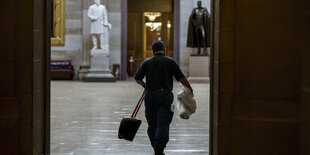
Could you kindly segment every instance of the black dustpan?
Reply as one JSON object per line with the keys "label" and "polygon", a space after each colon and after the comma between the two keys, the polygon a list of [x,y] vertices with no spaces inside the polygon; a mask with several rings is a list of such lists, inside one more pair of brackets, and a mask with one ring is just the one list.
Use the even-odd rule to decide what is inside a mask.
{"label": "black dustpan", "polygon": [[121,121],[118,134],[118,138],[120,139],[124,139],[129,141],[133,141],[134,138],[142,122],[141,120],[135,118],[142,104],[144,99],[145,92],[144,90],[143,94],[140,99],[133,113],[132,113],[131,117],[124,117]]}

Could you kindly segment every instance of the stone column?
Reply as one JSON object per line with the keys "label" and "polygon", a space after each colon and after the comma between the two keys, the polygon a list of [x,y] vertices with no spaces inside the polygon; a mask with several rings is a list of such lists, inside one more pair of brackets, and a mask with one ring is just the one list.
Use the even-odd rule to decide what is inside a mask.
{"label": "stone column", "polygon": [[90,65],[90,54],[89,52],[91,48],[90,39],[90,25],[89,20],[87,16],[87,11],[89,7],[92,3],[92,0],[83,0],[83,36],[83,47],[82,54],[83,58],[82,59],[82,63],[80,67],[79,76],[78,78],[81,80],[84,78],[89,71]]}
{"label": "stone column", "polygon": [[168,20],[168,13],[162,13],[161,20],[162,18],[161,23],[162,21],[161,32],[161,39],[165,44],[168,51],[168,45],[169,47],[168,40],[168,26],[167,28]]}
{"label": "stone column", "polygon": [[137,18],[136,33],[136,49],[135,54],[137,65],[140,66],[140,65],[144,60],[144,43],[145,45],[143,37],[145,32],[143,30],[143,26],[145,25],[145,21],[144,18],[143,13],[137,13],[137,17],[136,20]]}
{"label": "stone column", "polygon": [[[0,1],[0,7],[1,11],[6,12],[1,17],[2,22],[0,25],[0,70],[1,74],[0,87],[0,154],[11,155],[23,154],[32,155],[49,154],[49,128],[46,128],[50,123],[46,115],[50,103],[46,102],[49,97],[49,84],[50,82],[48,77],[49,69],[50,49],[50,36],[48,32],[51,30],[50,25],[50,7],[50,1],[36,0],[19,0],[17,1]],[[14,13],[8,14],[14,10]]]}

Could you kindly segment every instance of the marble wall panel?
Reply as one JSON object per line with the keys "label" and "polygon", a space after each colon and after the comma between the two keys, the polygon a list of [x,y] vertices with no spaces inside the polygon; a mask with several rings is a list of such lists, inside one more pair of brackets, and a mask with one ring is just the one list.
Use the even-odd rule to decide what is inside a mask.
{"label": "marble wall panel", "polygon": [[[110,39],[109,43],[111,56],[110,62],[111,66],[114,64],[120,64],[121,58],[121,13],[116,11],[117,10],[112,10],[114,11],[109,12],[109,21],[112,25],[112,29],[110,31]],[[121,5],[119,0],[119,3],[114,2],[112,8],[110,9],[112,9],[118,6],[120,7]],[[108,4],[110,5],[110,1]]]}
{"label": "marble wall panel", "polygon": [[19,132],[20,139],[19,139],[22,144],[19,149],[21,154],[32,154],[33,150],[33,138],[32,140],[33,136],[32,137],[33,130],[32,125],[24,125],[20,127],[20,134]]}
{"label": "marble wall panel", "polygon": [[36,29],[38,30],[34,30],[33,34],[34,40],[35,40],[37,41],[33,44],[34,52],[33,56],[34,60],[42,59],[44,54],[44,41],[43,36],[44,38],[44,32],[40,30]]}
{"label": "marble wall panel", "polygon": [[[309,135],[310,127],[310,107],[310,87],[307,87],[303,86],[302,89],[302,97],[301,95],[302,101],[301,115],[303,119],[301,123],[301,134],[302,142],[301,140],[302,146],[301,144],[302,155],[306,155],[310,153],[310,148],[308,147],[310,144],[310,133]],[[310,67],[310,65],[306,67],[309,69]],[[308,70],[307,72],[309,72]]]}
{"label": "marble wall panel", "polygon": [[106,6],[107,4],[107,9],[109,12],[113,12],[120,13],[121,11],[121,0],[105,0],[104,3]]}
{"label": "marble wall panel", "polygon": [[[300,68],[300,56],[298,50],[301,40],[298,34],[302,33],[296,27],[300,26],[300,22],[298,10],[298,3],[292,0],[282,3],[282,1],[267,1],[224,0],[214,2],[217,9],[215,16],[215,47],[215,54],[219,56],[215,59],[214,70],[218,70],[220,77],[214,77],[218,83],[214,83],[214,95],[219,91],[218,102],[212,102],[214,107],[217,103],[219,108],[219,114],[213,113],[220,116],[218,122],[219,126],[215,123],[214,129],[219,128],[215,140],[219,140],[218,145],[212,152],[222,154],[257,154],[258,152],[262,154],[299,154],[300,128],[300,106],[299,102]],[[232,100],[226,100],[227,96],[232,96]]]}
{"label": "marble wall panel", "polygon": [[[304,40],[302,43],[302,47],[304,47],[302,51],[302,75],[301,98],[301,103],[302,101],[301,108],[301,119],[302,117],[301,124],[301,139],[302,137],[301,144],[301,155],[305,155],[310,154],[310,132],[309,134],[310,128],[310,77],[310,51],[309,53],[310,47],[309,48],[310,34],[309,36],[310,31],[309,29],[310,23],[308,22],[304,24],[303,31]],[[303,1],[303,16],[302,16],[305,20],[303,21],[309,21],[309,17],[310,11],[309,9],[310,3],[309,1]]]}
{"label": "marble wall panel", "polygon": [[221,6],[221,8],[220,12],[221,16],[220,23],[221,23],[220,28],[221,31],[234,31],[235,27],[235,15],[236,14],[230,13],[235,11],[236,7],[235,5],[236,5],[235,1],[231,0],[222,0],[220,4]]}
{"label": "marble wall panel", "polygon": [[[16,155],[20,153],[20,149],[16,149],[16,145],[17,147],[19,144],[19,139],[20,129],[15,125],[9,125],[5,127],[6,128],[2,127],[0,129],[0,135],[2,138],[2,140],[0,142],[1,146],[2,150],[1,148],[2,153],[9,153],[13,155]],[[16,111],[12,111],[10,112],[14,112]]]}
{"label": "marble wall panel", "polygon": [[45,1],[41,0],[34,0],[33,9],[34,16],[33,27],[33,73],[32,78],[33,84],[32,89],[32,106],[30,111],[32,112],[32,136],[32,154],[42,154],[46,149],[44,145],[45,143],[45,136],[44,132],[46,131],[44,121],[45,123],[45,107],[46,103],[44,102],[45,94],[45,88],[44,90],[45,82],[45,48],[44,50],[45,44],[45,23],[44,19],[45,5],[44,7]]}
{"label": "marble wall panel", "polygon": [[33,37],[33,31],[31,30],[22,30],[15,34],[17,35],[15,42],[15,47],[13,46],[15,49],[16,47],[16,59],[20,61],[26,62],[31,62],[33,57],[33,53],[28,51],[32,51],[33,45],[33,44],[26,41],[28,39]]}
{"label": "marble wall panel", "polygon": [[[33,115],[37,114],[33,110],[33,105],[41,105],[41,107],[38,111],[44,112],[43,104],[43,100],[35,103],[33,101],[33,95],[37,93],[41,95],[40,97],[43,98],[43,75],[44,71],[41,69],[45,66],[42,61],[44,54],[44,42],[40,41],[44,39],[44,22],[43,17],[44,13],[43,0],[28,0],[18,1],[15,0],[11,1],[0,1],[1,18],[5,21],[11,21],[7,24],[1,24],[0,27],[1,40],[4,39],[4,42],[0,44],[1,46],[1,53],[0,66],[2,74],[0,86],[6,90],[1,89],[0,102],[0,129],[1,141],[0,139],[1,154],[32,154],[36,151],[38,155],[43,153],[43,145],[44,138],[43,134],[36,134],[40,132],[44,133],[43,125],[41,125],[40,131],[33,129],[34,124]],[[34,138],[42,139],[35,144],[34,145],[33,141]],[[44,119],[43,115],[40,115],[40,118],[36,118],[37,122]],[[11,12],[9,17],[6,13]],[[36,80],[37,84],[34,84],[34,80]]]}
{"label": "marble wall panel", "polygon": [[79,67],[82,61],[82,56],[81,52],[83,49],[83,38],[82,34],[83,30],[83,0],[66,0],[65,7],[65,33],[66,31],[65,40],[65,46],[52,46],[51,49],[51,60],[71,60],[74,64],[76,72],[80,71],[79,70]]}
{"label": "marble wall panel", "polygon": [[[33,27],[32,28],[33,24],[31,21],[33,21],[34,18],[30,12],[32,13],[33,11],[33,3],[28,1],[29,0],[24,0],[26,1],[16,1],[15,6],[14,8],[11,8],[11,10],[15,10],[17,16],[19,15],[23,15],[23,18],[15,18],[16,22],[12,22],[15,23],[17,24],[13,26],[13,28],[17,28],[19,30],[28,31],[32,31]],[[3,14],[7,16],[8,12],[14,12],[12,11],[8,11]],[[5,6],[7,5],[2,5]],[[27,14],[28,13],[30,14]]]}
{"label": "marble wall panel", "polygon": [[15,88],[16,87],[15,80],[16,73],[15,72],[15,66],[16,66],[14,62],[8,63],[3,63],[3,61],[0,61],[0,73],[6,73],[1,75],[3,76],[0,76],[0,85],[1,85],[0,89],[0,93],[4,93],[4,92],[8,94],[13,95],[15,92],[16,91]]}
{"label": "marble wall panel", "polygon": [[231,154],[237,155],[254,154],[277,154],[286,155],[295,154],[299,154],[299,140],[298,135],[299,129],[298,124],[294,123],[278,123],[270,121],[265,121],[249,120],[246,119],[242,120],[233,120],[232,127],[232,137],[233,141],[231,144]]}
{"label": "marble wall panel", "polygon": [[218,66],[220,66],[219,71],[219,80],[220,80],[218,89],[220,94],[228,94],[230,95],[234,93],[235,89],[235,70],[234,66],[235,67],[233,63],[226,63],[224,64],[222,63]]}
{"label": "marble wall panel", "polygon": [[219,36],[222,47],[221,45],[220,49],[220,53],[217,53],[218,59],[215,60],[222,62],[223,63],[234,63],[235,61],[235,55],[234,51],[235,47],[236,46],[234,41],[235,39],[235,32],[231,31],[221,31],[220,33],[219,31]]}
{"label": "marble wall panel", "polygon": [[54,51],[61,51],[66,50],[71,51],[82,50],[82,43],[81,45],[82,39],[83,39],[81,35],[66,35],[66,39],[65,44],[67,45],[62,47],[60,46],[53,46],[52,49],[52,54],[53,52]]}

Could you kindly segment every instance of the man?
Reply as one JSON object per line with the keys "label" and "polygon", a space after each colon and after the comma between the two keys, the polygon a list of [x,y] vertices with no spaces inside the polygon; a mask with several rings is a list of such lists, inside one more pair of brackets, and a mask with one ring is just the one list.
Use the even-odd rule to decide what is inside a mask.
{"label": "man", "polygon": [[[193,92],[192,88],[187,80],[174,60],[170,58],[165,55],[166,51],[165,44],[161,41],[156,41],[152,44],[152,48],[154,56],[151,58],[143,62],[135,75],[135,79],[137,83],[144,87],[146,91],[145,98],[145,113],[148,124],[148,130],[147,132],[153,148],[155,152],[155,155],[163,155],[165,147],[169,140],[169,127],[173,117],[173,112],[171,109],[171,105],[173,102],[174,97],[172,92],[173,86],[173,76],[180,82],[187,87]],[[146,83],[142,80],[146,76]]]}
{"label": "man", "polygon": [[111,29],[111,25],[112,24],[108,23],[108,19],[107,12],[105,6],[100,4],[100,0],[94,0],[94,4],[89,7],[87,15],[91,22],[90,29],[90,34],[92,35],[93,45],[94,46],[93,49],[98,49],[97,40],[98,36],[100,39],[100,48],[104,49],[104,26],[108,26],[110,30]]}

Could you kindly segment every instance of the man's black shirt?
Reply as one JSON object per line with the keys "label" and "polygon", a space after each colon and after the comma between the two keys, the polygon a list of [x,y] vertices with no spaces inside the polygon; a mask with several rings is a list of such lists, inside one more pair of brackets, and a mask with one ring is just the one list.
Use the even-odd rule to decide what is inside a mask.
{"label": "man's black shirt", "polygon": [[162,89],[173,90],[173,75],[177,81],[185,77],[179,67],[174,60],[170,58],[163,54],[159,53],[148,59],[143,62],[138,70],[135,75],[135,79],[138,80],[142,80],[146,75],[146,90],[157,90]]}

